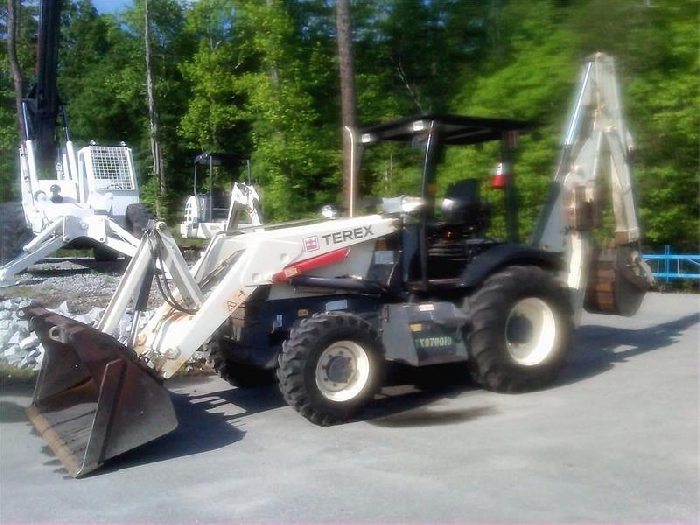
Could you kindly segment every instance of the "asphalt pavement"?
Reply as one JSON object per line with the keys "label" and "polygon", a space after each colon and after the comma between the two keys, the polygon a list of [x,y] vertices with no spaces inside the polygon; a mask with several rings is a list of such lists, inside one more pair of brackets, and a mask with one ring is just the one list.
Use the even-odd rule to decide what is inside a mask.
{"label": "asphalt pavement", "polygon": [[274,388],[238,390],[216,377],[181,378],[167,383],[181,424],[175,432],[111,461],[85,479],[70,479],[23,415],[31,397],[31,387],[7,386],[0,393],[0,523],[108,523],[319,522],[331,523],[506,522],[570,523],[595,522],[698,522],[700,514],[699,411],[700,295],[648,295],[639,314],[631,319],[584,314],[568,367],[554,386],[541,392],[513,395],[488,393],[465,382],[440,389],[419,389],[411,385],[385,388],[359,421],[328,428],[315,427],[285,405]]}

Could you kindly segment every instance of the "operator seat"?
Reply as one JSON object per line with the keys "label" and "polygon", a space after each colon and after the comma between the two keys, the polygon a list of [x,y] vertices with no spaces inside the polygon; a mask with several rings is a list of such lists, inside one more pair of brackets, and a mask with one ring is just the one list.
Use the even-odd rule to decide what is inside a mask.
{"label": "operator seat", "polygon": [[482,237],[490,223],[490,204],[479,197],[479,187],[477,179],[469,178],[452,183],[448,186],[443,200],[441,204],[441,214],[446,224],[462,226],[464,235],[471,237]]}

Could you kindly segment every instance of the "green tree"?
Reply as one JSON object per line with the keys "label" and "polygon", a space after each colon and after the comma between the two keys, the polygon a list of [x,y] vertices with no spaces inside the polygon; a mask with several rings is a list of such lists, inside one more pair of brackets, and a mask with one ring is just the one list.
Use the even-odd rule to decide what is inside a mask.
{"label": "green tree", "polygon": [[[676,250],[696,252],[700,246],[700,76],[700,34],[698,30],[699,4],[692,0],[678,0],[649,6],[637,31],[631,33],[629,47],[643,55],[635,54],[628,64],[629,78],[627,93],[629,111],[636,133],[638,151],[637,160],[638,191],[646,244],[659,250],[665,244],[671,244]],[[649,63],[641,59],[647,55]]]}
{"label": "green tree", "polygon": [[[527,236],[535,224],[557,156],[558,140],[578,72],[576,56],[576,36],[568,26],[565,16],[566,8],[557,4],[543,1],[534,3],[513,2],[502,5],[499,11],[491,11],[488,18],[490,39],[499,41],[492,54],[483,61],[476,77],[473,71],[468,71],[461,76],[462,91],[453,99],[453,110],[459,113],[490,117],[514,118],[531,121],[537,125],[537,134],[520,136],[520,148],[517,156],[516,171],[522,235]],[[483,189],[489,200],[497,204],[493,222],[498,234],[503,234],[501,196],[487,184],[488,176],[499,159],[498,143],[480,149],[460,148],[448,151],[445,182],[463,178],[466,174],[480,178],[483,182]]]}
{"label": "green tree", "polygon": [[[163,168],[167,182],[165,186],[171,189],[168,194],[160,195],[160,182],[154,178],[154,161],[151,150],[147,107],[144,36],[145,0],[137,0],[132,7],[124,12],[121,28],[126,34],[125,53],[130,59],[127,67],[123,68],[121,78],[125,91],[132,99],[137,100],[143,109],[140,149],[141,169],[146,173],[145,182],[142,186],[142,198],[148,203],[155,204],[156,199],[162,199],[163,218],[168,218],[170,212],[169,201],[173,200],[176,192],[188,186],[186,163],[186,155],[177,132],[177,125],[186,106],[188,94],[178,64],[189,57],[192,51],[192,44],[184,30],[185,18],[182,5],[175,0],[148,0],[150,41],[152,45],[151,52],[154,97],[159,129],[157,138],[160,146]],[[176,214],[178,205],[171,211]]]}
{"label": "green tree", "polygon": [[[0,9],[0,193],[3,202],[19,199],[19,168],[17,151],[20,137],[18,130],[18,118],[15,101],[15,94],[12,75],[8,53],[8,9],[7,3],[1,3]],[[28,5],[22,6],[18,1],[15,7],[17,19],[16,38],[16,55],[22,78],[22,95],[25,96],[35,79],[35,59],[36,9],[34,5]]]}
{"label": "green tree", "polygon": [[339,147],[338,120],[332,126],[324,125],[314,107],[310,87],[314,80],[308,77],[301,38],[286,4],[278,0],[270,0],[264,5],[254,2],[237,2],[246,59],[255,66],[236,79],[236,83],[245,92],[247,116],[251,124],[251,138],[253,146],[253,172],[263,188],[263,203],[266,215],[281,219],[293,218],[316,210],[330,199],[336,200],[339,193]]}
{"label": "green tree", "polygon": [[[130,86],[125,94],[126,83],[122,80],[133,58],[124,52],[127,36],[117,25],[117,21],[111,16],[99,15],[89,0],[81,0],[74,3],[68,3],[63,16],[62,39],[59,51],[59,65],[58,78],[59,92],[66,108],[72,139],[83,144],[91,140],[104,144],[115,144],[122,140],[132,146],[139,143],[143,123],[143,105],[140,97],[128,96],[134,91]],[[135,79],[130,78],[128,84]]]}
{"label": "green tree", "polygon": [[185,30],[193,41],[197,42],[195,51],[191,57],[180,64],[182,74],[189,86],[191,96],[179,124],[179,133],[185,139],[188,146],[199,152],[229,151],[247,155],[251,152],[248,137],[248,124],[244,110],[245,92],[236,81],[237,76],[242,75],[248,65],[241,49],[240,36],[237,31],[234,7],[230,0],[202,0],[194,4],[186,16]]}

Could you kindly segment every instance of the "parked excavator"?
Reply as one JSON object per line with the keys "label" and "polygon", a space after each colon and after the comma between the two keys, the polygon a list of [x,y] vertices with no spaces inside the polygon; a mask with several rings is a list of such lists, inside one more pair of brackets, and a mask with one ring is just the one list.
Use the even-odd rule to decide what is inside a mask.
{"label": "parked excavator", "polygon": [[[76,151],[70,136],[65,112],[57,91],[57,66],[62,1],[58,0],[43,0],[40,4],[37,61],[37,78],[28,95],[21,103],[24,136],[19,147],[21,204],[7,203],[2,206],[0,287],[15,285],[14,276],[36,262],[64,246],[79,248],[92,247],[96,259],[115,259],[120,252],[133,257],[139,245],[139,238],[150,217],[148,211],[139,201],[139,190],[131,149],[122,143],[118,146],[101,146],[93,143]],[[63,137],[56,137],[60,128]]]}
{"label": "parked excavator", "polygon": [[[209,239],[221,232],[231,233],[240,227],[262,225],[262,217],[259,194],[251,183],[250,168],[250,160],[234,153],[201,153],[194,158],[194,193],[186,199],[183,222],[179,225],[181,238],[192,238]],[[247,182],[233,181],[227,196],[214,182],[214,167],[235,168],[245,165]],[[198,191],[199,168],[204,166],[208,167],[208,191],[203,194]]]}
{"label": "parked excavator", "polygon": [[[172,431],[178,424],[164,380],[172,376],[200,346],[208,348],[218,374],[241,388],[276,378],[285,401],[313,424],[329,425],[353,419],[382,385],[384,363],[395,362],[416,367],[445,363],[462,366],[480,386],[499,392],[527,391],[551,385],[566,362],[579,309],[626,316],[634,314],[653,279],[639,252],[639,236],[630,165],[632,142],[624,124],[612,58],[599,53],[586,61],[562,144],[562,155],[532,243],[519,242],[517,204],[512,163],[518,135],[532,128],[525,121],[425,113],[351,131],[354,151],[353,188],[357,191],[363,155],[379,144],[405,145],[420,156],[412,193],[378,200],[376,213],[356,216],[357,192],[352,195],[349,217],[311,220],[306,224],[271,225],[214,236],[198,263],[188,268],[165,224],[155,222],[147,231],[97,329],[33,305],[21,311],[46,348],[45,356],[28,416],[72,476],[83,476],[113,457]],[[492,207],[478,194],[482,182],[471,177],[444,185],[444,195],[437,194],[439,168],[445,149],[475,145],[500,140],[499,167],[491,182],[503,192],[505,239],[488,236]],[[113,337],[125,308],[143,312],[152,280],[160,286],[166,300],[142,330],[135,329],[125,345]],[[595,184],[605,180],[612,196],[616,229],[611,250],[595,256],[592,233],[601,203]],[[159,266],[169,269],[174,290],[165,282]]]}

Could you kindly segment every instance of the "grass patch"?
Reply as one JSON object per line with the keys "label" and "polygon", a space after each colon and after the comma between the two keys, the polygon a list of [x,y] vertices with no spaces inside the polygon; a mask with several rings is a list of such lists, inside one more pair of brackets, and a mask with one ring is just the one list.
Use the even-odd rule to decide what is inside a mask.
{"label": "grass patch", "polygon": [[90,248],[77,249],[71,248],[61,248],[49,255],[49,257],[77,258],[82,257],[93,257],[93,250]]}
{"label": "grass patch", "polygon": [[8,365],[4,363],[0,363],[0,386],[21,384],[25,384],[29,385],[35,383],[38,372],[33,370],[15,367]]}

